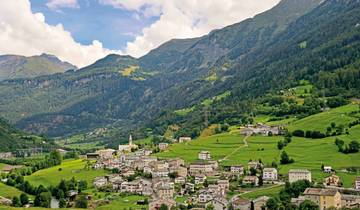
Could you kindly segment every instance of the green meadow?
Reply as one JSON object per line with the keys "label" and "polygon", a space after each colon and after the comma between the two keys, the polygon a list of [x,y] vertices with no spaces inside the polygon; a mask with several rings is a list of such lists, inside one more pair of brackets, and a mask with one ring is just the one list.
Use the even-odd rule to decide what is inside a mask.
{"label": "green meadow", "polygon": [[357,118],[354,116],[349,115],[352,111],[356,111],[360,109],[358,104],[351,104],[344,106],[333,109],[301,119],[298,120],[293,122],[293,123],[288,126],[288,129],[292,131],[297,129],[308,130],[317,130],[322,132],[326,132],[326,128],[330,126],[332,122],[335,122],[337,126],[338,125],[342,124],[346,126],[347,125],[351,122],[356,120]]}
{"label": "green meadow", "polygon": [[244,137],[239,134],[235,134],[225,133],[227,134],[222,134],[199,138],[195,140],[188,143],[174,144],[170,145],[169,149],[163,152],[156,154],[159,158],[174,158],[179,157],[183,159],[188,163],[197,159],[199,151],[205,150],[211,152],[212,158],[218,160],[223,158],[237,148],[244,145],[243,140]]}
{"label": "green meadow", "polygon": [[262,196],[277,197],[279,193],[284,187],[283,185],[278,185],[274,186],[261,188],[255,188],[255,190],[241,194],[240,194],[242,198],[249,199],[254,199]]}
{"label": "green meadow", "polygon": [[17,188],[5,185],[5,184],[0,182],[0,196],[3,197],[11,199],[15,196],[20,196],[22,192],[23,191],[18,190]]}
{"label": "green meadow", "polygon": [[129,208],[136,209],[143,209],[141,208],[147,209],[148,207],[148,205],[137,205],[137,201],[145,199],[147,197],[142,196],[134,195],[132,196],[120,197],[110,202],[110,204],[105,205],[97,207],[96,210],[110,210],[129,209]]}
{"label": "green meadow", "polygon": [[39,185],[41,184],[45,186],[53,185],[57,185],[62,179],[70,179],[74,177],[78,180],[83,180],[87,181],[90,186],[95,177],[106,175],[106,171],[102,170],[84,169],[87,162],[81,159],[77,160],[65,160],[61,165],[38,171],[29,176],[26,176],[25,179],[34,185]]}
{"label": "green meadow", "polygon": [[[289,156],[295,160],[293,164],[283,165],[279,165],[281,152],[277,147],[277,142],[284,139],[282,136],[252,136],[247,139],[248,146],[245,146],[243,142],[244,136],[239,135],[238,127],[232,126],[230,132],[206,137],[201,137],[189,143],[177,144],[171,145],[166,151],[156,154],[159,158],[173,158],[178,157],[182,158],[188,163],[197,159],[198,152],[202,150],[207,150],[211,152],[211,155],[214,160],[221,160],[220,164],[226,166],[242,164],[246,165],[249,160],[256,160],[261,159],[265,165],[270,166],[273,161],[277,162],[280,175],[286,175],[289,169],[293,169],[302,168],[311,170],[313,179],[318,182],[322,182],[327,175],[321,171],[321,164],[330,166],[337,171],[337,175],[340,176],[345,187],[351,187],[355,179],[360,173],[345,173],[340,170],[351,167],[360,167],[360,153],[350,154],[345,154],[338,152],[338,147],[334,144],[335,138],[339,138],[348,143],[352,140],[356,140],[360,141],[360,124],[349,129],[349,134],[335,137],[329,137],[322,139],[310,139],[293,137],[292,142],[283,149],[287,152]],[[289,126],[290,130],[298,129],[309,130],[325,130],[333,121],[337,124],[346,124],[357,119],[356,117],[350,116],[350,112],[354,111],[359,109],[357,104],[352,104],[337,108],[296,121],[289,121]],[[264,115],[257,120],[267,120]]]}

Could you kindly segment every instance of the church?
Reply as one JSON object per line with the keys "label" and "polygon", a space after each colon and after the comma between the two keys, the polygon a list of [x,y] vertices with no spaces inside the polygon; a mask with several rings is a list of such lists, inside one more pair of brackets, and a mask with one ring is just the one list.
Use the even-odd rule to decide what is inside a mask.
{"label": "church", "polygon": [[132,140],[132,136],[130,133],[129,139],[129,143],[126,145],[119,145],[118,150],[120,152],[131,152],[132,149],[136,149],[139,147],[137,146],[139,145],[133,144]]}

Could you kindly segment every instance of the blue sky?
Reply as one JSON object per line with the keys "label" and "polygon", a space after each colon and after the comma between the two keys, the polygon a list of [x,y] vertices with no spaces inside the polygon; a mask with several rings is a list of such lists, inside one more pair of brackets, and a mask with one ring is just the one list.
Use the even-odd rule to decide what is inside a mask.
{"label": "blue sky", "polygon": [[123,50],[126,46],[127,42],[130,42],[134,40],[136,36],[141,35],[142,29],[150,25],[156,21],[159,17],[152,17],[146,18],[143,16],[139,15],[134,11],[128,11],[123,9],[115,8],[109,5],[103,5],[98,3],[98,0],[83,0],[78,2],[80,8],[60,8],[60,10],[51,10],[46,5],[47,2],[42,0],[31,0],[31,8],[34,13],[40,12],[44,14],[47,24],[54,25],[61,23],[66,31],[70,31],[75,41],[85,45],[91,44],[93,40],[100,40],[105,48],[113,50]]}

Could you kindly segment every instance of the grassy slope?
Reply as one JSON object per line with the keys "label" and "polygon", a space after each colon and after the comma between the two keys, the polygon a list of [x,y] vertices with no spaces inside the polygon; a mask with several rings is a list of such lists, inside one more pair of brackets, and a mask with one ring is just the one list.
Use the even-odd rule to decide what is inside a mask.
{"label": "grassy slope", "polygon": [[330,126],[331,122],[335,122],[338,125],[342,124],[346,125],[351,122],[357,119],[353,117],[348,115],[351,111],[355,111],[359,109],[359,105],[355,104],[348,104],[350,105],[343,106],[338,108],[332,109],[329,111],[324,112],[304,118],[294,122],[294,123],[289,126],[288,125],[289,130],[294,130],[298,129],[307,130],[317,130],[322,132],[326,132],[326,128]]}
{"label": "grassy slope", "polygon": [[236,148],[243,145],[243,137],[238,134],[218,134],[220,135],[215,135],[208,137],[200,138],[196,140],[189,143],[175,144],[171,145],[168,150],[157,154],[158,157],[163,158],[172,158],[179,157],[183,158],[186,162],[190,162],[197,159],[199,151],[204,150],[210,151],[213,158],[216,159],[220,159],[224,157],[231,152]]}
{"label": "grassy slope", "polygon": [[[336,170],[343,169],[349,167],[360,167],[360,153],[346,155],[339,152],[334,144],[335,137],[329,137],[327,138],[315,140],[302,138],[293,138],[293,141],[284,149],[291,157],[295,159],[295,163],[283,166],[279,166],[280,173],[284,175],[292,168],[306,168],[312,171],[314,180],[319,181],[328,175],[321,172],[320,168],[322,164],[331,166]],[[234,127],[231,132],[213,136],[200,138],[189,143],[171,145],[167,151],[157,154],[158,157],[169,158],[180,157],[189,162],[197,159],[197,155],[200,150],[210,150],[213,159],[219,160],[230,154],[237,148],[243,145],[243,136],[238,135],[238,130]],[[274,161],[279,163],[281,151],[277,150],[277,142],[284,137],[276,137],[253,136],[248,139],[249,147],[242,147],[235,153],[231,155],[220,164],[225,165],[247,164],[250,159],[261,159],[265,164],[269,165]],[[347,114],[350,112],[358,109],[358,105],[354,104],[348,105],[292,122],[289,126],[290,129],[317,130],[325,129],[332,122],[345,124],[357,119]],[[351,134],[347,135],[337,136],[347,142],[355,139],[360,141],[360,125],[348,129]],[[351,174],[338,172],[337,174],[341,177],[345,187],[351,187],[355,178],[359,174]]]}
{"label": "grassy slope", "polygon": [[254,191],[246,193],[241,195],[241,197],[248,199],[254,199],[259,197],[262,196],[276,197],[281,190],[282,189],[285,187],[281,185],[277,186],[273,186],[264,188],[256,189]]}
{"label": "grassy slope", "polygon": [[[78,160],[68,160],[64,161],[61,165],[38,171],[33,174],[24,178],[34,185],[39,185],[41,184],[45,186],[53,185],[57,185],[62,179],[70,179],[74,177],[78,180],[83,180],[87,181],[89,185],[92,184],[93,179],[98,176],[106,175],[106,172],[102,170],[85,170],[83,166],[87,163],[80,159]],[[61,171],[58,169],[61,168]]]}
{"label": "grassy slope", "polygon": [[20,196],[22,192],[22,191],[19,190],[14,187],[8,186],[0,182],[0,196],[5,197],[11,199],[15,196]]}
{"label": "grassy slope", "polygon": [[137,209],[147,208],[149,206],[145,205],[138,205],[135,203],[139,200],[142,200],[146,198],[144,196],[140,196],[134,195],[135,196],[130,196],[119,198],[118,198],[110,203],[110,204],[102,206],[96,208],[96,210],[113,210],[126,209],[130,208]]}

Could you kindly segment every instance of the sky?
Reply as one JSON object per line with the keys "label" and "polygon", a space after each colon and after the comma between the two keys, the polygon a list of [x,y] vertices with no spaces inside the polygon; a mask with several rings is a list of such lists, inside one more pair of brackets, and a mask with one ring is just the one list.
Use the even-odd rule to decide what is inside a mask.
{"label": "sky", "polygon": [[0,54],[13,54],[29,56],[45,53],[52,54],[79,67],[84,67],[109,54],[114,53],[140,57],[165,42],[175,38],[189,38],[203,36],[214,30],[239,22],[271,8],[281,0],[0,0]]}

